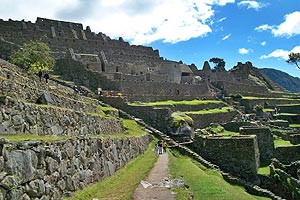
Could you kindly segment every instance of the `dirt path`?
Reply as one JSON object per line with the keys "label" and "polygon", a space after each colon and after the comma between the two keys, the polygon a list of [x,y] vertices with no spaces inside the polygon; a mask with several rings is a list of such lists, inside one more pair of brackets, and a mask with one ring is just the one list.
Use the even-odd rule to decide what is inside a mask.
{"label": "dirt path", "polygon": [[175,195],[171,193],[171,190],[169,189],[163,184],[165,179],[168,178],[169,173],[168,164],[168,155],[169,154],[165,153],[160,155],[159,155],[158,159],[153,168],[148,175],[149,176],[145,179],[147,180],[142,181],[136,189],[133,195],[133,199],[136,200],[175,200]]}

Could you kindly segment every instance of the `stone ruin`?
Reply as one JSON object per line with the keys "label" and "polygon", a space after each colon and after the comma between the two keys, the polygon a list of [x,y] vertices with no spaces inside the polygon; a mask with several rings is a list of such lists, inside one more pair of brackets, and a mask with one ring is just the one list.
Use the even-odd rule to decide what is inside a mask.
{"label": "stone ruin", "polygon": [[[86,86],[95,91],[99,86],[105,91],[116,91],[121,93],[131,101],[139,100],[140,101],[163,100],[170,98],[175,99],[215,98],[216,95],[224,93],[228,94],[233,93],[249,94],[268,93],[268,89],[281,89],[271,84],[259,85],[249,77],[258,75],[265,80],[268,80],[254,68],[249,61],[245,64],[239,63],[231,71],[221,70],[212,70],[207,61],[205,62],[202,70],[198,70],[194,64],[189,65],[178,62],[165,59],[159,56],[159,51],[151,49],[151,47],[131,45],[120,37],[118,40],[112,39],[103,33],[95,33],[91,31],[90,27],[83,28],[82,24],[77,23],[53,20],[38,17],[35,23],[23,21],[16,21],[10,20],[6,21],[0,20],[0,43],[4,45],[11,45],[17,48],[25,42],[29,40],[41,40],[48,44],[51,49],[54,56],[57,60],[72,60],[71,63],[65,61],[59,68],[67,68],[69,63],[70,67],[62,76],[71,71],[75,61],[82,69],[98,74],[92,80],[91,76],[82,77],[82,73],[77,73],[76,77],[72,76],[67,78]],[[6,59],[7,52],[0,48],[0,58]],[[157,88],[161,89],[157,94]],[[56,71],[59,75],[62,72]],[[106,82],[98,80],[105,80]]]}

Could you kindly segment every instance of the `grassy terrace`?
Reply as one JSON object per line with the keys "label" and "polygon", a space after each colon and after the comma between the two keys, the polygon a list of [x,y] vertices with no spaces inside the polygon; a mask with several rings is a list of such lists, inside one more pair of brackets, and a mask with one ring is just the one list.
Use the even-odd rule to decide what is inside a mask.
{"label": "grassy terrace", "polygon": [[[262,197],[254,196],[247,193],[243,187],[232,185],[227,182],[222,178],[221,174],[216,171],[208,169],[203,166],[197,162],[188,157],[180,155],[176,152],[172,153],[174,154],[170,154],[170,160],[169,167],[172,176],[176,178],[183,176],[185,183],[189,186],[189,190],[194,193],[194,199],[201,200],[223,199],[224,200],[228,199],[229,200],[241,199],[245,200],[249,199],[269,199]],[[176,191],[176,199],[180,200],[184,199],[188,199],[188,191],[183,189],[178,188]]]}
{"label": "grassy terrace", "polygon": [[167,101],[163,101],[151,102],[133,103],[132,103],[128,105],[135,106],[156,106],[171,105],[169,106],[176,105],[194,105],[207,104],[212,103],[219,104],[223,102],[216,100],[189,100],[191,101],[186,100],[182,101],[177,101],[169,100]]}
{"label": "grassy terrace", "polygon": [[[146,133],[142,128],[141,126],[137,124],[134,120],[126,119],[122,119],[125,130],[126,131],[122,134],[112,134],[114,133],[107,135],[108,134],[102,135],[92,135],[89,137],[94,138],[100,138],[104,139],[113,138],[123,138],[139,136],[146,134]],[[47,135],[27,134],[7,135],[1,135],[0,133],[0,138],[5,138],[9,140],[11,142],[32,141],[38,141],[51,142],[64,140],[74,138],[73,136],[57,136]]]}
{"label": "grassy terrace", "polygon": [[176,112],[176,114],[193,114],[198,115],[205,114],[220,113],[224,113],[232,111],[234,111],[234,109],[230,107],[224,106],[224,107],[212,109],[205,110],[193,111],[180,112]]}
{"label": "grassy terrace", "polygon": [[300,124],[289,124],[289,127],[294,128],[300,128]]}
{"label": "grassy terrace", "polygon": [[290,141],[284,140],[275,136],[274,137],[274,144],[275,148],[279,147],[288,146],[296,146],[292,144],[291,145]]}
{"label": "grassy terrace", "polygon": [[277,98],[271,97],[273,98],[265,97],[259,97],[247,96],[243,96],[243,99],[250,100],[297,100],[297,99],[289,97],[283,97]]}

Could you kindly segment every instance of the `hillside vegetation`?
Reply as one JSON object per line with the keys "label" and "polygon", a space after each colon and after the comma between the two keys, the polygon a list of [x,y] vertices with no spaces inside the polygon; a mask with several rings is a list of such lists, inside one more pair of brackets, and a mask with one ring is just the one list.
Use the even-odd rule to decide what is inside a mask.
{"label": "hillside vegetation", "polygon": [[263,68],[259,70],[266,75],[268,77],[274,82],[286,89],[292,92],[300,92],[300,80],[298,77],[294,77],[284,72],[274,69],[267,68]]}

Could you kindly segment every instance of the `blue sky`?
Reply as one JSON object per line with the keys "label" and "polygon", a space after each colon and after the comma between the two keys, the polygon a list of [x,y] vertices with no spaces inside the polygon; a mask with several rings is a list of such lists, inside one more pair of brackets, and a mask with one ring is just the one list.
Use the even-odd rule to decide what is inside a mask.
{"label": "blue sky", "polygon": [[224,58],[226,64],[226,70],[231,69],[238,62],[251,61],[253,65],[259,68],[274,68],[288,73],[293,76],[300,77],[300,71],[295,66],[286,63],[287,56],[291,51],[300,53],[300,0],[263,0],[259,1],[247,0],[63,0],[25,0],[0,0],[0,18],[6,20],[11,19],[16,20],[35,21],[39,17],[82,23],[84,27],[89,26],[95,33],[102,32],[113,38],[121,37],[132,44],[150,46],[159,50],[161,57],[176,61],[182,61],[187,64],[195,64],[201,70],[204,61],[214,57]]}

